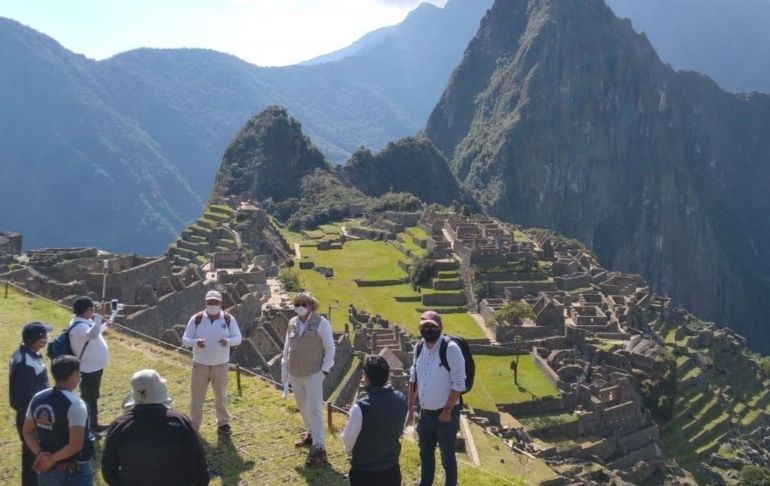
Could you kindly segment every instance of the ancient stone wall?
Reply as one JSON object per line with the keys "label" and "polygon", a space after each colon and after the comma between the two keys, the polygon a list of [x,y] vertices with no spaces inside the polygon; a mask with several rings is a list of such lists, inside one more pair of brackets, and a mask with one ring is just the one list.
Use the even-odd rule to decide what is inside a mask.
{"label": "ancient stone wall", "polygon": [[23,239],[22,235],[17,233],[3,231],[5,232],[0,232],[0,253],[4,253],[14,255],[21,255],[22,251],[22,245]]}
{"label": "ancient stone wall", "polygon": [[204,298],[207,291],[215,288],[213,283],[208,284],[198,281],[177,292],[166,295],[160,298],[157,305],[139,312],[129,315],[125,320],[124,325],[131,328],[154,337],[159,338],[165,330],[176,324],[186,325],[192,315],[203,309]]}
{"label": "ancient stone wall", "polygon": [[[116,273],[108,273],[106,281],[106,299],[117,299],[121,302],[128,304],[142,303],[149,304],[148,302],[137,302],[137,297],[140,293],[143,286],[149,286],[154,289],[162,277],[171,274],[171,263],[167,257],[162,257]],[[103,286],[104,275],[100,273],[88,273],[84,276],[89,289],[101,295]]]}

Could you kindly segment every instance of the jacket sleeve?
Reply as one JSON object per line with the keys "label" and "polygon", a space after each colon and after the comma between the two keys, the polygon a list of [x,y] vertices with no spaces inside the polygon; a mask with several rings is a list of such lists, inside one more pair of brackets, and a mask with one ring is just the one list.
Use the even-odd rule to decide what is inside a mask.
{"label": "jacket sleeve", "polygon": [[114,445],[113,441],[117,433],[115,430],[115,424],[107,432],[104,448],[102,452],[101,469],[103,478],[108,485],[113,486],[119,486],[120,482],[118,473],[120,465]]}
{"label": "jacket sleeve", "polygon": [[22,361],[18,362],[12,369],[10,379],[11,385],[11,401],[12,407],[16,410],[24,410],[29,403],[34,394],[32,391],[31,383],[33,383],[36,377],[34,369],[25,364],[23,356]]}
{"label": "jacket sleeve", "polygon": [[235,317],[231,315],[230,319],[229,334],[228,343],[230,347],[234,347],[240,345],[242,342],[242,337],[240,329]]}
{"label": "jacket sleeve", "polygon": [[195,314],[189,320],[182,338],[182,345],[185,347],[192,347],[195,345],[196,337]]}
{"label": "jacket sleeve", "polygon": [[185,457],[189,458],[191,480],[191,484],[195,486],[207,486],[209,483],[209,476],[208,467],[201,439],[190,421],[185,416],[183,419],[185,426]]}

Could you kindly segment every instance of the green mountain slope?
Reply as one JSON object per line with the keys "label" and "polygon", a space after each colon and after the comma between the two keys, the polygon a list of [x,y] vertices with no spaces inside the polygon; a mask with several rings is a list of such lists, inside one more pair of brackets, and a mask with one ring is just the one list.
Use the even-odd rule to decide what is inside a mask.
{"label": "green mountain slope", "polygon": [[764,135],[770,128],[770,96],[736,95],[722,91],[706,77],[690,73],[677,73],[662,63],[645,37],[634,33],[629,22],[618,20],[603,1],[510,0],[497,2],[484,20],[427,124],[426,134],[449,159],[456,176],[470,187],[493,215],[527,225],[553,228],[590,245],[605,266],[642,274],[659,293],[669,295],[701,317],[737,327],[759,349],[770,349],[770,335],[760,303],[770,290],[769,210],[770,143]]}

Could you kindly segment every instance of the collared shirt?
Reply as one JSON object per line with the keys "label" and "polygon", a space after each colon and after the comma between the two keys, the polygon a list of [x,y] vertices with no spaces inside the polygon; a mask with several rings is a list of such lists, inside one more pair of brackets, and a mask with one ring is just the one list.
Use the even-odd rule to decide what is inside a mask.
{"label": "collared shirt", "polygon": [[[331,326],[327,319],[321,317],[317,330],[318,334],[321,338],[324,349],[324,358],[321,366],[321,370],[328,373],[334,365],[335,347],[333,334]],[[282,382],[286,384],[288,376],[288,361],[290,344],[289,333],[287,329],[281,363],[282,365]],[[308,313],[305,322],[297,317],[296,322],[297,326],[297,330],[300,336],[305,333],[306,323],[313,313]]]}
{"label": "collared shirt", "polygon": [[[229,327],[224,317],[224,311],[220,311],[219,315],[212,320],[205,311],[197,327],[195,321],[196,314],[192,316],[188,322],[182,341],[183,345],[193,349],[193,361],[198,364],[210,366],[214,366],[229,362],[230,358],[230,347],[239,345],[242,341],[241,333],[235,317],[231,315]],[[201,348],[196,345],[196,340],[204,337],[206,341],[205,347]],[[222,339],[227,339],[227,345],[223,346],[218,342]]]}
{"label": "collared shirt", "polygon": [[[461,350],[457,344],[450,341],[447,345],[446,358],[451,371],[446,370],[441,364],[440,355],[440,349],[442,336],[431,349],[423,340],[421,353],[416,360],[416,364],[410,368],[410,383],[416,382],[420,407],[425,410],[438,410],[445,406],[451,391],[465,392],[465,382],[466,378],[464,357]],[[415,346],[415,356],[417,347]]]}
{"label": "collared shirt", "polygon": [[69,324],[70,330],[69,334],[71,347],[75,356],[80,357],[82,352],[80,371],[84,373],[92,373],[104,369],[107,365],[109,361],[109,353],[107,344],[102,334],[107,328],[106,324],[102,324],[102,317],[98,314],[93,321],[82,317],[74,316]]}

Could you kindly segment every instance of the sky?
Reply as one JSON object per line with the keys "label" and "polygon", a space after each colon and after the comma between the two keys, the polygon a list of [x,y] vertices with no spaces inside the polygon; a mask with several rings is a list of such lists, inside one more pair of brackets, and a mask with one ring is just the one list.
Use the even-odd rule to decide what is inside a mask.
{"label": "sky", "polygon": [[[366,33],[381,27],[399,23],[421,0],[0,0],[0,16],[10,18],[52,37],[69,50],[100,60],[125,51],[141,47],[172,48],[188,47],[212,49],[232,54],[246,61],[262,66],[277,66],[293,64],[345,47]],[[424,0],[442,7],[448,0]]]}

